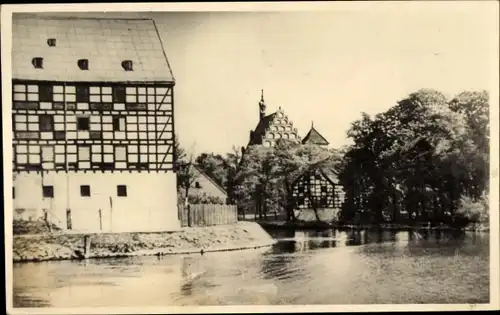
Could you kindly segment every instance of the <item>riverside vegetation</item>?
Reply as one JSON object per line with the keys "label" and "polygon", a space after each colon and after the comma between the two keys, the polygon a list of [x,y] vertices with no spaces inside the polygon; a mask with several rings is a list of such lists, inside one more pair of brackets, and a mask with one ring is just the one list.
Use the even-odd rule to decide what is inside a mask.
{"label": "riverside vegetation", "polygon": [[295,145],[282,139],[274,148],[250,147],[243,154],[236,148],[225,156],[220,154],[204,153],[193,159],[197,166],[217,181],[228,193],[231,203],[238,204],[240,215],[255,213],[260,220],[277,213],[287,222],[296,226],[300,224],[293,206],[295,202],[291,193],[291,183],[297,175],[321,167],[328,167],[337,170],[339,182],[345,189],[345,202],[338,216],[327,222],[321,223],[349,226],[426,226],[488,230],[489,215],[489,94],[485,91],[466,91],[450,98],[438,91],[430,89],[422,89],[408,95],[386,111],[372,116],[364,113],[360,119],[352,123],[347,135],[353,144],[337,149],[327,149],[314,146]]}

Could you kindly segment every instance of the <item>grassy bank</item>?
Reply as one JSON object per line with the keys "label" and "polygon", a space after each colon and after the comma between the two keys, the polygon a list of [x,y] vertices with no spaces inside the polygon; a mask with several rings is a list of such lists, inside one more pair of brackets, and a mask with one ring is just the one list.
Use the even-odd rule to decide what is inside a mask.
{"label": "grassy bank", "polygon": [[[255,222],[240,222],[236,224],[205,227],[182,228],[182,230],[174,232],[142,233],[103,233],[85,234],[67,233],[60,231],[49,233],[14,235],[13,242],[13,262],[19,262],[57,260],[92,258],[101,258],[135,256],[154,255],[186,254],[254,248],[269,246],[277,242]],[[90,249],[87,253],[84,248],[84,236],[90,237]]]}

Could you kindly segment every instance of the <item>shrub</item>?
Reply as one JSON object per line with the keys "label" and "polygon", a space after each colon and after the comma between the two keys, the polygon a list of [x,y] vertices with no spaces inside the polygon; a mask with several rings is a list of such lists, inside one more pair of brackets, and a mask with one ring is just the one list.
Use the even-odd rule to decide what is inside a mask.
{"label": "shrub", "polygon": [[482,223],[487,224],[489,221],[489,196],[484,193],[479,199],[475,200],[473,198],[466,196],[462,196],[460,200],[460,204],[457,212],[457,216],[462,219],[464,219],[470,223]]}

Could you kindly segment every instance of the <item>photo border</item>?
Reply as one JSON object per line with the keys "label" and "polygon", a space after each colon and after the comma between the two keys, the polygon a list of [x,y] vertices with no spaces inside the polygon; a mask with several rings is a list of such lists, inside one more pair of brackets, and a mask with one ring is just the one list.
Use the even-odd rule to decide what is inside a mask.
{"label": "photo border", "polygon": [[[13,308],[12,241],[12,220],[13,216],[12,201],[12,137],[11,106],[3,106],[3,138],[4,188],[6,287],[7,313],[12,314],[112,314],[140,314],[164,312],[169,313],[232,313],[247,312],[258,313],[281,312],[325,312],[424,311],[479,310],[494,310],[499,308],[499,240],[499,206],[498,135],[499,92],[498,51],[492,69],[489,91],[490,95],[490,243],[490,304],[409,304],[325,305],[289,305],[285,306],[257,305],[227,306],[151,307],[109,307],[63,308]],[[298,2],[194,3],[144,3],[140,4],[124,3],[72,4],[41,4],[1,5],[1,40],[3,104],[12,104],[11,81],[12,13],[72,12],[76,13],[89,12],[125,13],[130,12],[163,12],[213,11],[224,12],[261,11],[276,11],[373,10],[383,8],[387,10],[400,10],[403,6],[406,11],[421,6],[443,9],[443,14],[449,14],[449,9],[466,10],[471,7],[484,7],[486,12],[496,12],[495,28],[498,32],[498,2],[494,1],[465,1],[461,2],[439,1],[411,1],[406,2],[386,1],[370,1],[354,2]],[[496,40],[498,49],[498,34],[490,40]],[[485,16],[478,16],[479,20]]]}

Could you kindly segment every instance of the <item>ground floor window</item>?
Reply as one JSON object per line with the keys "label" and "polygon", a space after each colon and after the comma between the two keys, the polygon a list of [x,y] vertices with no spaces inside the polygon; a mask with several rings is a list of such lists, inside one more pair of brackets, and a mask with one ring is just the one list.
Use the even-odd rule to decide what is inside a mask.
{"label": "ground floor window", "polygon": [[44,186],[42,187],[43,197],[46,198],[54,198],[54,190],[53,186]]}

